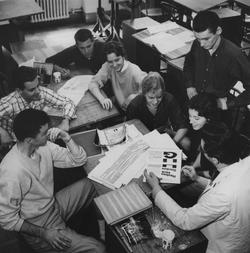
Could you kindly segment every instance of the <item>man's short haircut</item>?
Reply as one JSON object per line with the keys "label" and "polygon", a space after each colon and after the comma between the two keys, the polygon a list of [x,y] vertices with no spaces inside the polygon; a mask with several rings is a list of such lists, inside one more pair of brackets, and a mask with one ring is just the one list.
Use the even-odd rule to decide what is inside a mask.
{"label": "man's short haircut", "polygon": [[15,118],[13,122],[13,130],[16,137],[18,141],[24,141],[24,139],[29,137],[34,138],[35,138],[38,133],[39,133],[42,126],[46,124],[50,121],[49,117],[46,112],[40,110],[32,109],[30,108],[20,112]]}
{"label": "man's short haircut", "polygon": [[15,79],[16,77],[16,87],[22,90],[25,88],[24,85],[25,82],[29,82],[34,81],[37,76],[37,72],[35,68],[24,66],[22,66],[17,69]]}
{"label": "man's short haircut", "polygon": [[208,29],[208,30],[214,34],[215,34],[217,29],[220,25],[220,19],[216,13],[211,11],[209,11],[205,10],[207,11],[202,11],[198,13],[195,17],[193,21],[193,31],[197,32],[198,33],[203,32]]}
{"label": "man's short haircut", "polygon": [[120,56],[125,57],[125,51],[123,45],[121,43],[114,41],[110,41],[106,43],[105,44],[104,51],[107,58],[107,55],[113,53],[117,55],[115,56]]}
{"label": "man's short haircut", "polygon": [[155,91],[159,89],[162,89],[163,92],[165,89],[164,79],[162,77],[158,72],[149,72],[144,78],[142,81],[142,94],[144,95],[150,91]]}
{"label": "man's short haircut", "polygon": [[207,93],[203,92],[205,93],[200,93],[194,96],[189,100],[188,107],[189,109],[193,109],[197,111],[199,116],[205,117],[208,120],[218,120],[219,116],[219,111],[217,105],[217,99],[213,94]]}
{"label": "man's short haircut", "polygon": [[87,29],[79,29],[75,34],[74,38],[76,43],[78,42],[76,41],[83,42],[89,39],[93,40],[93,35],[91,31]]}
{"label": "man's short haircut", "polygon": [[209,124],[206,124],[202,130],[202,138],[204,141],[204,146],[203,148],[205,153],[210,157],[214,157],[218,159],[220,163],[224,163],[229,165],[239,161],[242,151],[240,147],[239,136],[223,122],[214,122]]}

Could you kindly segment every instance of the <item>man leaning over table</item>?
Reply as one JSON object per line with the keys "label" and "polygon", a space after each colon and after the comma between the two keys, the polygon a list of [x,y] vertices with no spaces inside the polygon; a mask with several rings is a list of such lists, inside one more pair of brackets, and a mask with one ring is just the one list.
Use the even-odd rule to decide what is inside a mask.
{"label": "man leaning over table", "polygon": [[125,54],[123,46],[119,42],[111,41],[106,43],[104,48],[106,57],[106,61],[101,68],[97,73],[92,79],[89,85],[89,89],[91,93],[95,96],[102,106],[103,108],[108,110],[112,108],[112,102],[109,98],[105,98],[102,94],[100,90],[104,85],[111,85],[107,81],[111,81],[112,88],[115,96],[116,101],[121,109],[125,110],[132,99],[138,95],[141,91],[141,83],[143,79],[146,75],[138,66],[132,63],[125,59]]}
{"label": "man leaning over table", "polygon": [[152,193],[155,203],[174,224],[182,229],[187,230],[201,229],[201,232],[207,237],[208,241],[207,253],[250,253],[249,235],[250,231],[250,156],[244,159],[239,161],[239,149],[233,145],[231,145],[233,136],[226,133],[212,141],[206,140],[202,142],[201,147],[202,151],[208,160],[215,166],[219,173],[217,177],[212,181],[211,180],[197,175],[193,166],[183,166],[183,174],[188,177],[204,189],[199,198],[196,204],[189,208],[183,208],[178,204],[166,193],[161,188],[157,177],[152,173],[148,174],[145,170],[145,176],[152,189]]}
{"label": "man leaning over table", "polygon": [[70,75],[70,71],[67,69],[71,64],[75,64],[77,68],[86,68],[90,70],[94,74],[100,69],[102,65],[105,61],[104,50],[104,42],[100,40],[95,40],[91,31],[87,29],[79,29],[76,33],[74,37],[75,41],[75,45],[71,46],[56,54],[46,59],[46,63],[47,62],[55,64],[54,71],[58,71],[62,72],[63,76],[67,76]]}
{"label": "man leaning over table", "polygon": [[[49,116],[44,112],[34,109],[26,109],[18,114],[14,119],[13,128],[17,142],[3,159],[0,165],[0,226],[7,230],[16,231],[20,232],[29,245],[37,252],[51,252],[79,253],[79,252],[104,253],[105,249],[103,245],[95,239],[78,233],[71,229],[67,225],[67,221],[73,216],[83,209],[89,207],[96,195],[95,189],[91,182],[85,178],[69,186],[54,194],[53,165],[62,168],[82,166],[87,161],[87,155],[83,148],[75,143],[67,132],[57,128],[48,129]],[[52,140],[58,138],[62,139],[66,146],[65,148],[59,146],[49,141],[48,138]]]}
{"label": "man leaning over table", "polygon": [[[250,63],[245,55],[242,53],[240,48],[230,41],[222,37],[222,30],[219,17],[216,13],[209,11],[200,11],[195,17],[193,21],[193,31],[196,38],[192,45],[191,50],[186,56],[184,66],[184,75],[187,92],[189,99],[198,93],[205,92],[214,94],[217,98],[218,107],[224,111],[224,114],[229,114],[228,116],[224,116],[230,118],[230,110],[234,108],[250,104]],[[230,94],[230,90],[233,88],[237,81],[242,81],[245,90],[239,96],[235,97]]]}
{"label": "man leaning over table", "polygon": [[17,71],[16,75],[16,79],[17,87],[15,91],[4,97],[0,99],[0,131],[2,144],[3,143],[9,142],[15,139],[15,137],[12,128],[13,119],[17,114],[25,109],[29,108],[33,108],[41,110],[46,106],[56,108],[62,111],[64,118],[58,127],[63,130],[68,131],[69,129],[69,123],[70,119],[74,118],[76,109],[74,104],[71,100],[60,95],[47,88],[39,86],[37,74],[35,69],[29,67],[21,66]]}

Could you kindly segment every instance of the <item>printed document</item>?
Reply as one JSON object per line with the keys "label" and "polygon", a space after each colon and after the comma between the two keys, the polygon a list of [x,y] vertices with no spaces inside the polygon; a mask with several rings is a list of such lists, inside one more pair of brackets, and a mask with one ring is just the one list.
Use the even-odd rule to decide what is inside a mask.
{"label": "printed document", "polygon": [[77,106],[80,101],[84,95],[87,90],[88,90],[88,86],[93,76],[91,75],[77,75],[79,76],[75,76],[66,82],[57,92],[59,94],[68,98],[72,100],[76,106]]}

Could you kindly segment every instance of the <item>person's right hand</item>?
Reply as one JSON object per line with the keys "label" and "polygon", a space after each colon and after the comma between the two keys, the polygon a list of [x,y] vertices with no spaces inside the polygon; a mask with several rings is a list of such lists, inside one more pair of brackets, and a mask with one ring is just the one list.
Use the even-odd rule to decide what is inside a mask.
{"label": "person's right hand", "polygon": [[182,171],[184,175],[185,176],[189,178],[193,181],[197,181],[196,180],[198,176],[194,167],[192,166],[190,166],[186,165],[182,167]]}
{"label": "person's right hand", "polygon": [[187,95],[190,100],[193,96],[194,96],[198,94],[196,88],[192,87],[188,87],[190,88],[187,88]]}
{"label": "person's right hand", "polygon": [[103,109],[110,110],[112,109],[112,101],[108,98],[106,98],[101,101],[100,102],[103,108]]}
{"label": "person's right hand", "polygon": [[71,239],[66,236],[63,229],[45,229],[41,236],[42,236],[42,238],[50,244],[53,249],[58,250],[64,250],[70,247],[71,247]]}
{"label": "person's right hand", "polygon": [[54,72],[58,72],[57,71],[61,73],[63,79],[65,79],[69,77],[70,77],[70,70],[65,68],[63,68],[57,65],[54,65],[54,70],[53,68]]}

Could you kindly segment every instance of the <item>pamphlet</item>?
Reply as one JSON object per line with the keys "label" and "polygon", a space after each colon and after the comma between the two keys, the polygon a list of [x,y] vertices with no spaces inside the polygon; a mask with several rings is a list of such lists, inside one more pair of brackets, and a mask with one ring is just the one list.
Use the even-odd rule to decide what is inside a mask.
{"label": "pamphlet", "polygon": [[168,148],[160,149],[151,148],[147,150],[148,155],[147,158],[147,163],[146,168],[148,172],[153,172],[159,178],[161,183],[171,183],[180,184],[181,176],[182,151],[179,149],[166,149]]}

